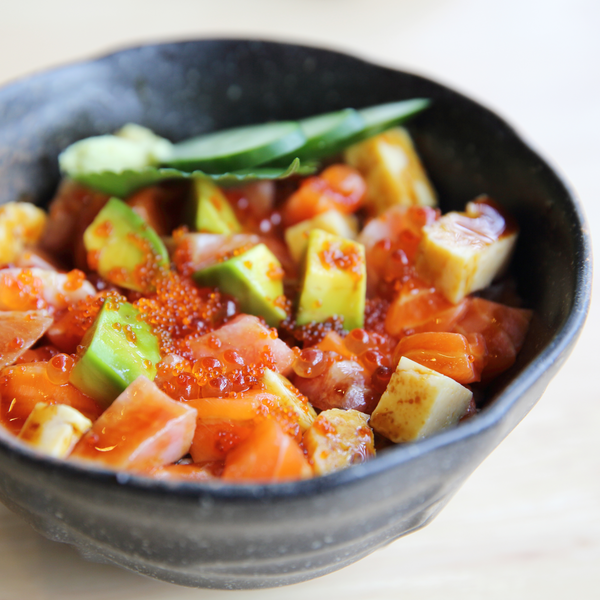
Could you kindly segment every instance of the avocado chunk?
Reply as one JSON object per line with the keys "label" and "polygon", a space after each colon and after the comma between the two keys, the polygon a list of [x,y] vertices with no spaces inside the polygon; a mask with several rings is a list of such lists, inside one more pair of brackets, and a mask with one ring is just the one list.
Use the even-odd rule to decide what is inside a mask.
{"label": "avocado chunk", "polygon": [[108,172],[119,173],[126,171],[140,171],[148,167],[157,165],[168,160],[172,153],[172,144],[166,139],[156,135],[151,130],[136,124],[129,123],[113,135],[103,135],[86,138],[78,141],[67,147],[59,156],[59,165],[62,172],[75,180],[79,180],[87,174]]}
{"label": "avocado chunk", "polygon": [[353,215],[345,215],[336,209],[332,209],[326,212],[321,213],[310,219],[302,221],[285,229],[284,235],[288,248],[293,259],[296,263],[300,263],[307,248],[310,231],[318,228],[341,237],[351,239],[356,239],[358,232],[358,225],[357,218]]}
{"label": "avocado chunk", "polygon": [[140,216],[121,200],[112,197],[85,231],[83,237],[85,247],[88,253],[88,265],[107,280],[125,288],[143,292],[152,290],[152,277],[160,268],[167,268],[169,264],[168,253],[160,237]]}
{"label": "avocado chunk", "polygon": [[304,433],[312,424],[317,416],[315,411],[306,397],[297,390],[286,377],[266,367],[261,382],[267,392],[277,397],[279,410],[297,420],[301,432]]}
{"label": "avocado chunk", "polygon": [[193,277],[199,285],[219,288],[219,290],[234,297],[238,300],[241,311],[248,314],[263,317],[270,326],[277,326],[287,315],[281,303],[284,299],[282,278],[284,273],[280,263],[276,257],[265,245],[261,243],[238,255],[194,273]]}
{"label": "avocado chunk", "polygon": [[193,183],[193,211],[192,226],[199,232],[230,235],[229,234],[239,233],[242,229],[227,199],[219,188],[208,179],[195,179]]}
{"label": "avocado chunk", "polygon": [[312,322],[322,322],[333,316],[343,317],[345,329],[350,330],[363,327],[366,292],[366,271],[364,246],[357,242],[331,234],[319,229],[314,229],[309,233],[308,245],[306,253],[296,321],[299,326]]}
{"label": "avocado chunk", "polygon": [[161,359],[158,341],[148,324],[139,319],[139,312],[132,304],[108,299],[104,304],[91,328],[87,331],[82,341],[82,345],[85,349],[70,374],[70,383],[105,407],[109,406],[138,376],[143,375],[152,381],[156,375],[156,365]]}

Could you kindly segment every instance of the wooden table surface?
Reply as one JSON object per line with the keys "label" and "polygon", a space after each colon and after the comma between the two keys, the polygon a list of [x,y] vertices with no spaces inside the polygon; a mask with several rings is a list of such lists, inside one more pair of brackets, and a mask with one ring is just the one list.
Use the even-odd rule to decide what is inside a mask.
{"label": "wooden table surface", "polygon": [[[70,0],[4,2],[0,9],[0,84],[34,71],[141,42],[230,35],[304,42],[345,50],[387,64],[433,77],[478,99],[512,123],[572,183],[587,213],[596,246],[600,246],[600,4],[595,0],[325,0],[169,0],[105,0],[93,4]],[[600,324],[600,303],[596,297],[579,345],[534,410],[480,467],[432,524],[343,570],[317,580],[277,590],[246,592],[221,592],[187,589],[159,582],[110,566],[87,563],[72,548],[45,540],[5,508],[0,506],[0,600],[171,600],[225,598],[310,598],[455,600],[483,599],[594,599],[600,597],[600,381],[598,376]]]}

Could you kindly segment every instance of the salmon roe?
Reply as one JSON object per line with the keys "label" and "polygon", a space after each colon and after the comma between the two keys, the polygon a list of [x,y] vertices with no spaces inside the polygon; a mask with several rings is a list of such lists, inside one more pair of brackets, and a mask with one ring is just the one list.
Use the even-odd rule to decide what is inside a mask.
{"label": "salmon roe", "polygon": [[58,354],[51,358],[46,367],[47,375],[51,382],[56,385],[63,385],[68,383],[70,374],[75,364],[75,360],[70,356],[66,354]]}

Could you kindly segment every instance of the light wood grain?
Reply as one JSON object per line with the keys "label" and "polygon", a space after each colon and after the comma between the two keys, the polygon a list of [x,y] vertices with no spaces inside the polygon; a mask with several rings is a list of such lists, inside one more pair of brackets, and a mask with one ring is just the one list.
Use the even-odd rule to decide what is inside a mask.
{"label": "light wood grain", "polygon": [[[387,64],[426,74],[461,90],[497,110],[530,140],[569,180],[581,198],[591,225],[595,245],[600,247],[600,118],[599,113],[600,5],[594,0],[507,0],[501,3],[472,0],[305,0],[205,1],[107,0],[93,5],[74,0],[25,1],[2,4],[0,20],[0,83],[44,68],[143,41],[231,35],[299,41],[340,48]],[[600,307],[596,297],[585,331],[574,353],[533,411],[482,465],[432,524],[343,570],[317,580],[279,590],[248,592],[216,592],[173,587],[114,567],[84,562],[72,548],[46,541],[6,509],[0,506],[0,600],[170,600],[224,598],[314,598],[434,600],[506,599],[549,600],[572,598],[590,600],[600,597],[600,402],[599,367]]]}

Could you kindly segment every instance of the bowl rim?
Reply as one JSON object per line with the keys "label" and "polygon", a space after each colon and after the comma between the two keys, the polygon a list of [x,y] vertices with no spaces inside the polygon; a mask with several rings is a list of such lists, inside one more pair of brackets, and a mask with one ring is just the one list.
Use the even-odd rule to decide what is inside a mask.
{"label": "bowl rim", "polygon": [[59,72],[95,63],[144,48],[175,47],[202,42],[254,43],[292,47],[334,54],[357,61],[369,66],[409,76],[435,86],[478,107],[518,141],[560,185],[571,203],[576,220],[575,254],[580,260],[575,266],[575,290],[573,304],[565,321],[546,346],[497,396],[494,402],[474,417],[455,427],[425,439],[388,448],[373,460],[336,472],[299,481],[272,483],[225,483],[220,480],[209,480],[202,482],[159,480],[125,471],[116,471],[92,465],[47,457],[24,445],[8,432],[0,428],[0,451],[10,459],[27,462],[31,467],[101,486],[126,487],[132,492],[141,491],[146,495],[173,496],[196,499],[200,496],[210,496],[217,500],[288,499],[315,495],[351,485],[360,480],[372,478],[395,467],[483,432],[496,426],[517,402],[520,397],[540,379],[544,372],[560,358],[564,361],[578,338],[584,325],[591,302],[592,272],[591,234],[580,200],[557,168],[539,154],[526,139],[494,111],[442,83],[415,73],[381,64],[346,51],[301,43],[291,43],[267,39],[239,37],[207,37],[201,38],[138,44],[38,71],[9,80],[0,86],[0,95],[14,86]]}

